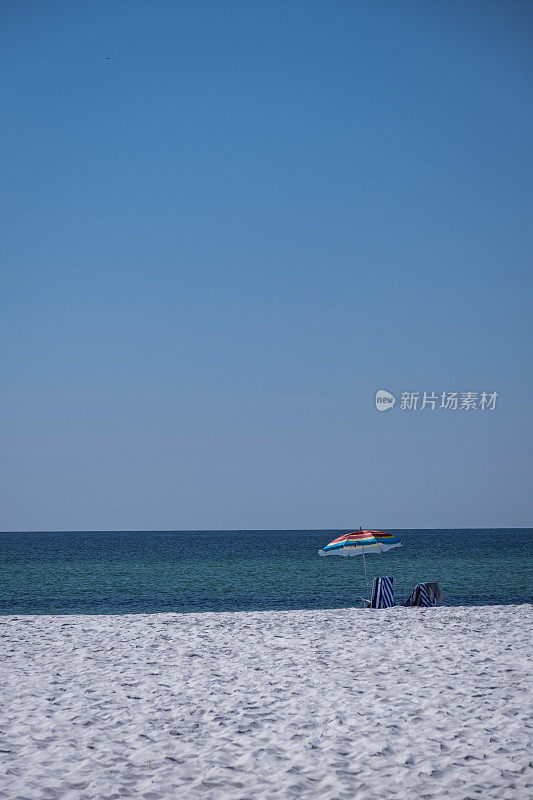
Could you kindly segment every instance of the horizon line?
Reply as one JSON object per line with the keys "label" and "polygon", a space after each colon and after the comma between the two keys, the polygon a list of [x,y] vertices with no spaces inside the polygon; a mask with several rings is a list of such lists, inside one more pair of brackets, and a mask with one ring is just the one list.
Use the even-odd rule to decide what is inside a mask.
{"label": "horizon line", "polygon": [[[345,531],[357,530],[349,527],[345,528],[335,527],[333,528],[260,528],[256,529],[250,528],[229,528],[217,529],[213,528],[193,529],[76,529],[36,530],[6,530],[0,531],[0,535],[10,533],[142,533],[192,533],[215,532],[278,532],[287,531],[291,532],[304,531]],[[466,527],[439,527],[397,528],[385,525],[382,529],[408,531],[475,530],[533,530],[533,526],[520,526]],[[379,528],[362,528],[362,530],[382,530]]]}

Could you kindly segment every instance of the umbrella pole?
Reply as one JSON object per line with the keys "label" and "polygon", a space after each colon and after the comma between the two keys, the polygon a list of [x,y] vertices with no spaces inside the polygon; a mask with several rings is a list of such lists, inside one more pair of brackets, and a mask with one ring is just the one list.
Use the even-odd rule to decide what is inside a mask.
{"label": "umbrella pole", "polygon": [[365,576],[365,580],[366,584],[367,594],[369,593],[369,588],[368,581],[366,564],[364,552],[364,547],[362,544],[362,553],[363,561]]}

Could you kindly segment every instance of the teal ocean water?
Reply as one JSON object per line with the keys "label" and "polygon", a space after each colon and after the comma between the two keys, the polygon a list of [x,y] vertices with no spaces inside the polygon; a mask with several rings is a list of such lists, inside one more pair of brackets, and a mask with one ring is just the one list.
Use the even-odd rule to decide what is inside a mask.
{"label": "teal ocean water", "polygon": [[[63,613],[92,614],[340,608],[359,604],[357,597],[366,593],[362,558],[319,557],[317,551],[342,531],[313,530],[285,531],[108,532],[64,532],[0,533],[0,614],[59,614]],[[478,605],[532,602],[533,529],[435,530],[390,530],[400,536],[404,546],[382,554],[369,554],[366,558],[369,580],[378,575],[394,576],[397,603],[405,601],[416,582],[438,580],[448,605]]]}

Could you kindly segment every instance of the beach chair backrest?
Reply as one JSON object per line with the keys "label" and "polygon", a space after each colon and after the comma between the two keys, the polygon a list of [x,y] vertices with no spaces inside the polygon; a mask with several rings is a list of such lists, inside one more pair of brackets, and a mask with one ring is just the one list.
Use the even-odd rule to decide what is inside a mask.
{"label": "beach chair backrest", "polygon": [[385,577],[379,577],[374,580],[373,592],[370,604],[370,608],[387,608],[395,606],[394,592],[393,587],[393,578],[389,576]]}
{"label": "beach chair backrest", "polygon": [[426,607],[435,606],[437,602],[435,597],[431,596],[431,593],[425,583],[421,583],[416,586],[405,604],[407,606],[422,606]]}

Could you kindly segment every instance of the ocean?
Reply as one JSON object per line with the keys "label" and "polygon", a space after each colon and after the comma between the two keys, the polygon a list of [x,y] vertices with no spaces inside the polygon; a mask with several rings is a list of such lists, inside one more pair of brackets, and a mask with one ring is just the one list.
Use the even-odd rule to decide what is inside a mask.
{"label": "ocean", "polygon": [[[103,614],[344,608],[360,604],[360,596],[367,596],[362,558],[318,557],[318,550],[343,531],[327,530],[268,531],[195,531],[53,532],[0,533],[0,614]],[[417,582],[438,581],[448,606],[532,603],[533,529],[389,530],[402,538],[403,546],[382,554],[366,555],[369,582],[378,575],[393,575],[397,604],[404,602]]]}

